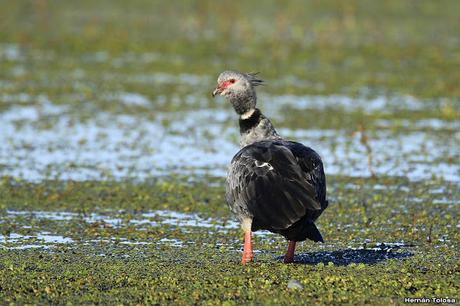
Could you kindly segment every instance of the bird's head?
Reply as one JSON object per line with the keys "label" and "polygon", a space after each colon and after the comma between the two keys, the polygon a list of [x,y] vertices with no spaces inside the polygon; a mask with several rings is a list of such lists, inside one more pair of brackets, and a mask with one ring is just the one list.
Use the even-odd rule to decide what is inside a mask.
{"label": "bird's head", "polygon": [[218,77],[216,89],[212,93],[213,97],[217,95],[223,96],[231,102],[236,112],[240,115],[242,115],[254,109],[256,105],[256,93],[254,87],[260,85],[264,82],[257,78],[255,73],[242,73],[234,71],[224,71]]}

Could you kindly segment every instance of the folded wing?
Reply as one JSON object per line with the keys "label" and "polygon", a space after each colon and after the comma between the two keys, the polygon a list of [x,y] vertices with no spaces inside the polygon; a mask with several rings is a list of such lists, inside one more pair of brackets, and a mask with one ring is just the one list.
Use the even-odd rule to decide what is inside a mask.
{"label": "folded wing", "polygon": [[253,230],[264,229],[279,232],[288,228],[303,218],[307,222],[314,221],[327,206],[324,171],[320,157],[311,149],[298,143],[285,141],[261,141],[245,147],[238,152],[233,159],[228,173],[226,194],[227,202],[234,213],[241,218],[248,216],[253,217]]}

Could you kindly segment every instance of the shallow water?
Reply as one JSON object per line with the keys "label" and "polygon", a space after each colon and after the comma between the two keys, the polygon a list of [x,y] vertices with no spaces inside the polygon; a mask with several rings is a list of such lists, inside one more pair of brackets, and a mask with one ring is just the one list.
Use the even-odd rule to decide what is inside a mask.
{"label": "shallow water", "polygon": [[[0,248],[7,249],[19,249],[42,248],[47,249],[54,245],[60,244],[64,244],[73,243],[74,241],[73,239],[63,236],[50,234],[49,232],[39,232],[33,235],[23,235],[16,233],[11,233],[7,235],[0,235]],[[29,242],[32,241],[33,243]]]}
{"label": "shallow water", "polygon": [[[149,245],[165,245],[175,247],[183,247],[194,242],[189,237],[213,235],[221,236],[236,233],[240,236],[240,224],[232,219],[204,218],[195,213],[189,213],[166,210],[156,210],[131,214],[123,210],[117,211],[93,212],[88,214],[62,211],[45,211],[7,210],[5,214],[0,217],[0,224],[9,225],[13,224],[16,232],[0,235],[0,248],[7,249],[51,248],[64,244],[72,245],[101,243],[116,244],[123,244],[136,246]],[[399,249],[418,248],[416,243],[404,241],[377,241],[367,238],[318,245],[318,249],[331,250],[341,245],[349,251],[362,250],[381,252],[389,252]],[[356,224],[354,218],[350,215],[347,221],[336,222],[329,225],[339,231],[351,234],[365,230]],[[83,236],[68,229],[76,226],[78,228],[97,228],[114,230],[112,234],[104,235],[96,239],[91,236]],[[278,235],[265,231],[258,231],[253,233],[254,237],[265,244],[276,243],[285,240]],[[380,226],[367,228],[366,232],[378,233],[380,237],[386,230],[393,229],[404,230],[404,225],[396,221],[388,221],[384,227]],[[142,239],[138,238],[129,238],[124,231],[129,230],[151,232],[155,227],[165,232],[159,237],[148,235]],[[436,197],[432,200],[434,205],[445,205],[446,208],[453,209],[452,205],[458,205],[458,201],[453,201],[442,193],[435,193]],[[232,240],[227,239],[222,242],[211,242],[216,247],[223,247],[228,250],[240,249],[242,245],[240,239]],[[455,248],[455,242],[441,237],[436,240],[444,246]],[[447,229],[453,226],[458,228],[460,224],[455,224],[455,218],[452,224],[446,224]],[[265,248],[261,250],[256,248],[256,252],[266,252]],[[373,205],[374,210],[384,205]],[[350,184],[350,190],[354,189],[354,185]],[[411,194],[409,190],[400,192]],[[418,203],[415,198],[412,202]],[[396,190],[394,187],[388,190]]]}
{"label": "shallow water", "polygon": [[[140,179],[173,173],[182,174],[209,174],[215,176],[225,176],[227,166],[232,157],[239,149],[237,145],[238,133],[234,116],[229,109],[206,109],[156,113],[154,118],[138,117],[131,115],[118,115],[105,112],[100,112],[85,120],[79,120],[70,115],[68,107],[54,104],[44,96],[38,96],[36,105],[13,105],[0,114],[0,141],[4,144],[0,150],[0,175],[9,175],[32,181],[39,181],[50,178],[80,180],[120,179],[133,178]],[[457,128],[458,122],[445,122],[438,119],[419,121],[417,127],[430,128],[397,132],[387,129],[378,130],[367,133],[368,141],[372,149],[372,169],[376,175],[406,176],[413,180],[429,179],[434,176],[453,181],[459,181],[460,165],[451,162],[458,158],[458,144],[460,140],[460,133]],[[298,141],[315,148],[323,158],[327,174],[366,177],[370,175],[367,160],[368,153],[361,141],[361,133],[338,129],[296,129],[280,127],[279,131],[284,137]],[[121,94],[124,103],[148,103],[142,96]],[[453,130],[446,134],[432,131],[440,128]],[[40,126],[41,122],[51,120],[47,127]],[[15,98],[28,100],[27,94]]]}
{"label": "shallow water", "polygon": [[[254,1],[231,3],[203,0],[178,4],[171,1],[103,1],[56,2],[36,1],[27,6],[16,1],[4,1],[0,15],[1,25],[7,30],[0,33],[0,298],[6,304],[151,304],[293,304],[300,300],[312,304],[401,304],[405,297],[455,297],[458,293],[460,154],[459,19],[459,2],[348,1],[268,2],[262,6]],[[298,242],[294,266],[280,264],[287,244],[283,237],[265,232],[254,234],[255,263],[241,268],[242,233],[225,205],[224,186],[226,167],[239,148],[237,118],[224,98],[210,98],[219,72],[228,69],[259,70],[265,86],[258,87],[258,105],[285,137],[303,142],[318,151],[325,161],[330,206],[316,222],[326,243]]]}
{"label": "shallow water", "polygon": [[[145,70],[146,65],[185,60],[181,55],[156,52],[128,52],[113,54],[103,50],[85,53],[76,58],[50,50],[35,48],[26,48],[10,43],[0,43],[0,57],[5,61],[6,67],[0,76],[0,143],[0,176],[10,176],[37,182],[48,179],[73,180],[122,180],[128,178],[142,180],[153,177],[180,174],[195,176],[209,175],[223,177],[230,160],[239,149],[237,118],[225,99],[209,97],[217,77],[206,72],[198,73],[165,71],[160,69]],[[267,81],[267,85],[258,89],[259,106],[273,122],[282,136],[311,146],[323,157],[327,174],[369,178],[372,170],[377,176],[406,176],[412,180],[426,180],[435,177],[458,182],[460,175],[460,120],[453,120],[459,111],[458,101],[453,97],[418,98],[411,95],[362,87],[357,94],[349,95],[336,93],[310,94],[304,93],[312,86],[320,86],[294,74],[286,74]],[[370,170],[367,163],[368,153],[366,145],[372,149],[372,164]],[[29,68],[31,61],[43,69]],[[24,87],[23,78],[27,80],[30,88]],[[367,138],[367,144],[362,143],[362,138]]]}
{"label": "shallow water", "polygon": [[[77,220],[89,223],[102,222],[115,227],[125,226],[131,224],[135,225],[139,228],[154,226],[168,225],[180,227],[199,227],[219,229],[232,229],[239,228],[239,224],[233,221],[224,221],[216,219],[206,218],[202,218],[194,213],[183,213],[174,211],[162,210],[157,210],[143,213],[139,215],[140,219],[132,218],[128,220],[113,217],[113,212],[106,215],[95,213],[91,213],[88,215],[70,212],[36,211],[15,211],[7,210],[6,218],[14,218],[20,216],[27,218],[54,221],[68,221]],[[124,215],[123,210],[116,215]]]}
{"label": "shallow water", "polygon": [[[205,229],[209,233],[226,233],[230,230],[239,230],[239,223],[232,220],[222,220],[211,218],[203,218],[194,213],[186,213],[164,210],[158,210],[146,212],[127,217],[125,212],[109,212],[105,214],[93,213],[87,214],[57,211],[16,211],[8,210],[5,216],[0,219],[0,224],[16,224],[15,228],[20,228],[29,234],[12,233],[5,235],[0,235],[0,247],[6,249],[22,249],[43,247],[48,248],[62,244],[72,244],[81,243],[85,244],[100,243],[112,243],[134,245],[163,244],[181,248],[184,244],[193,243],[192,241],[185,241],[175,238],[170,238],[152,239],[141,241],[118,236],[107,239],[107,238],[96,239],[79,237],[75,239],[48,232],[58,226],[68,227],[72,223],[85,223],[87,227],[94,223],[98,226],[119,229],[128,228],[134,226],[135,230],[146,231],[150,230],[154,227],[167,228],[171,230],[178,229],[184,233],[193,233],[199,229]],[[266,231],[260,231],[253,234],[257,237],[271,239],[273,235]]]}

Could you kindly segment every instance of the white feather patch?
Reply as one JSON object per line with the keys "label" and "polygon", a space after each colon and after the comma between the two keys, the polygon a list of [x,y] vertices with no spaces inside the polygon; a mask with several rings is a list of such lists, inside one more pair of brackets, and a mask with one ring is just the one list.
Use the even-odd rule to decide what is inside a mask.
{"label": "white feather patch", "polygon": [[244,232],[249,232],[251,231],[252,223],[252,218],[244,218],[241,222],[241,228],[242,228]]}
{"label": "white feather patch", "polygon": [[241,119],[245,120],[251,117],[255,110],[256,109],[252,109],[246,112],[241,115]]}
{"label": "white feather patch", "polygon": [[255,162],[256,167],[268,167],[270,171],[271,170],[273,170],[274,169],[272,165],[271,164],[267,162],[263,162],[263,163],[257,160]]}

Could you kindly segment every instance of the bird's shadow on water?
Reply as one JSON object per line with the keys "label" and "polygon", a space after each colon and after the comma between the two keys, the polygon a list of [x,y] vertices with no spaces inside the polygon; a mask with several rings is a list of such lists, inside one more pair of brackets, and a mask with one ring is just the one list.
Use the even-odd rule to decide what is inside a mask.
{"label": "bird's shadow on water", "polygon": [[[333,251],[326,251],[312,252],[296,255],[294,259],[294,264],[316,265],[322,263],[326,265],[332,263],[337,266],[345,266],[351,264],[365,264],[370,265],[392,259],[401,260],[413,256],[411,252],[397,250],[403,247],[389,247],[382,245],[374,248],[349,249],[345,249]],[[281,262],[284,257],[278,257]]]}

